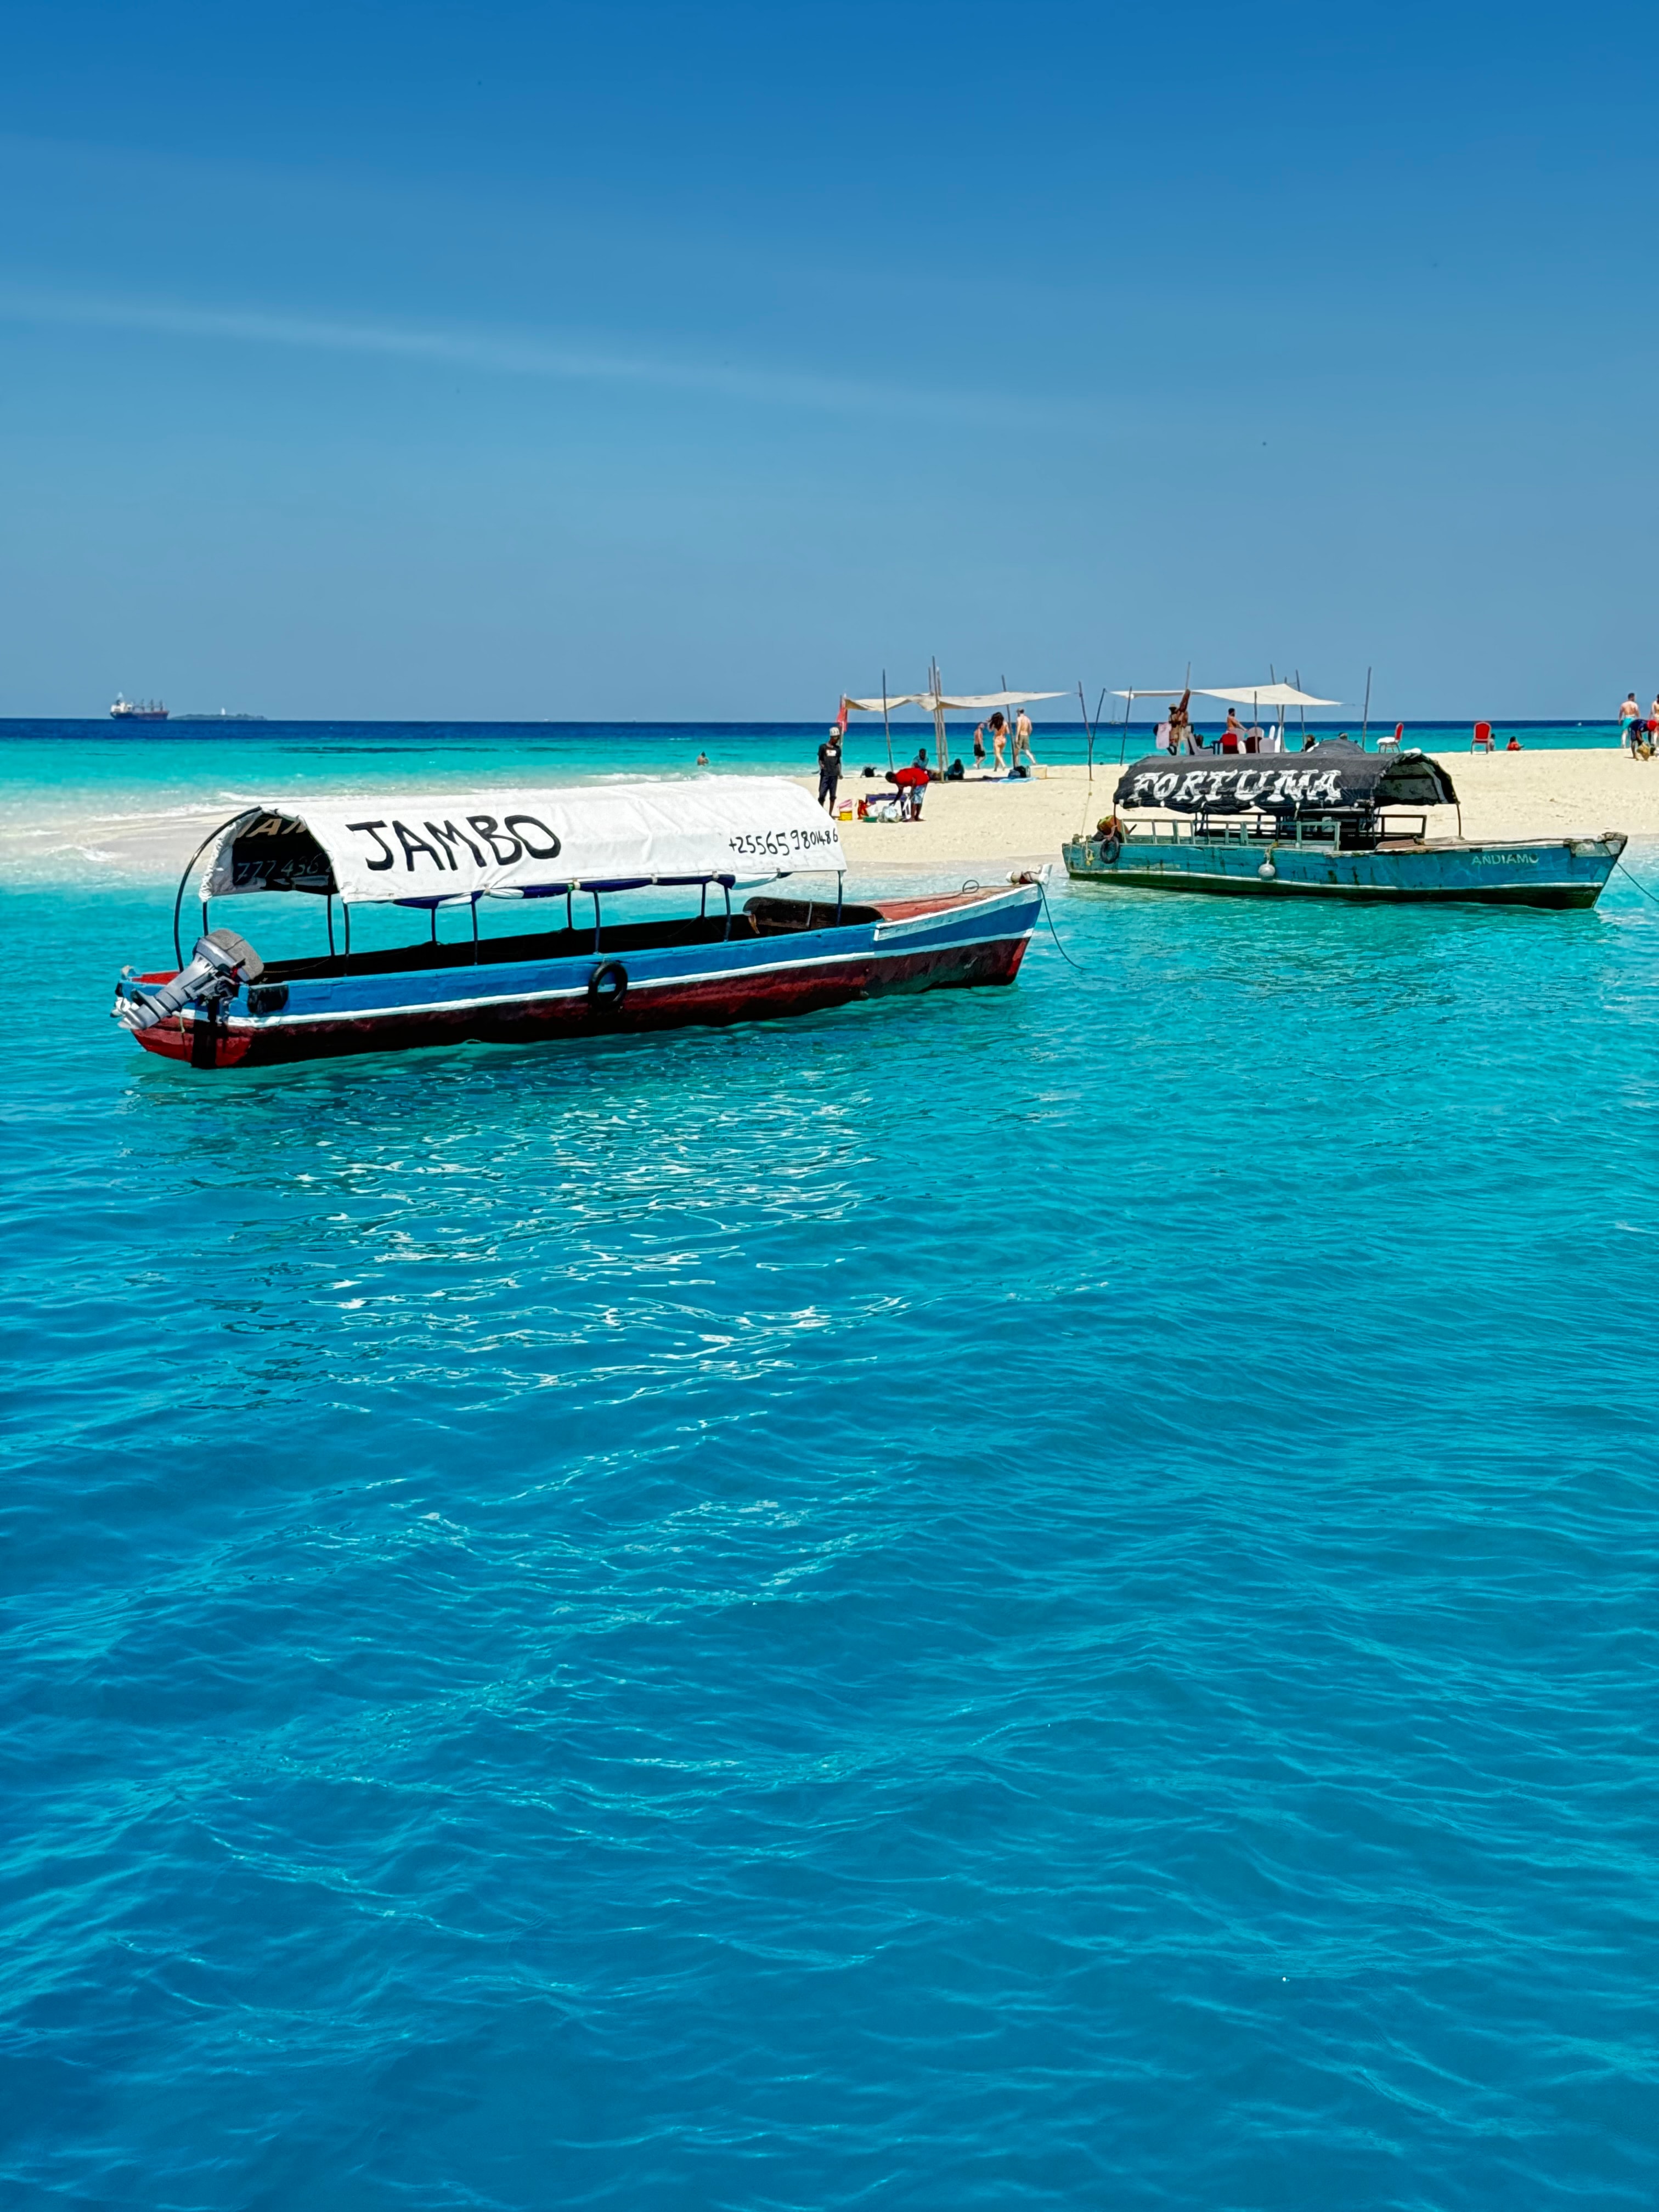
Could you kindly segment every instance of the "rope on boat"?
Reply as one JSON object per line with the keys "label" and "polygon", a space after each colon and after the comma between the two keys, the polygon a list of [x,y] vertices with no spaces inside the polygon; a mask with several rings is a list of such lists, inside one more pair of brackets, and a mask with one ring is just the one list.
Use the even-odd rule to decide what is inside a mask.
{"label": "rope on boat", "polygon": [[1046,884],[1039,881],[1038,886],[1046,920],[1055,945],[1061,955],[1078,973],[1088,975],[1098,972],[1075,960],[1059,937],[1049,907]]}
{"label": "rope on boat", "polygon": [[1615,867],[1628,878],[1643,895],[1656,905],[1659,905],[1659,896],[1651,891],[1619,860],[1614,862]]}

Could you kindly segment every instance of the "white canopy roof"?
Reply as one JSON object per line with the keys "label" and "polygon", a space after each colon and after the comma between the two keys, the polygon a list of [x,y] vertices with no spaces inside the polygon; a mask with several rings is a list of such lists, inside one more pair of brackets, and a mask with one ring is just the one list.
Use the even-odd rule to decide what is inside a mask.
{"label": "white canopy roof", "polygon": [[868,713],[879,713],[908,704],[917,703],[931,713],[939,709],[972,711],[1017,705],[1067,695],[1056,691],[1036,692],[1004,691],[994,694],[952,696],[927,693],[890,696],[884,702],[881,698],[867,699],[845,697],[848,707]]}
{"label": "white canopy roof", "polygon": [[1269,683],[1256,686],[1223,688],[1181,685],[1164,687],[1137,687],[1133,690],[1114,691],[1112,696],[1133,699],[1138,697],[1179,696],[1185,691],[1237,703],[1255,703],[1265,706],[1324,706],[1340,704],[1338,701],[1315,697],[1283,683]]}
{"label": "white canopy roof", "polygon": [[1326,706],[1340,704],[1339,701],[1312,696],[1283,683],[1269,683],[1262,685],[1227,688],[1203,687],[1200,695],[1237,703],[1256,703],[1273,706]]}
{"label": "white canopy roof", "polygon": [[330,881],[347,904],[536,893],[557,889],[741,876],[756,880],[797,871],[845,869],[837,829],[805,787],[784,778],[718,778],[429,796],[302,797],[252,808],[222,833],[208,855],[199,888],[202,898],[274,890],[325,890]]}
{"label": "white canopy roof", "polygon": [[939,709],[977,711],[1023,704],[1068,695],[1057,691],[1031,692],[1006,690],[993,694],[947,696],[926,692],[916,696],[918,703],[929,712]]}

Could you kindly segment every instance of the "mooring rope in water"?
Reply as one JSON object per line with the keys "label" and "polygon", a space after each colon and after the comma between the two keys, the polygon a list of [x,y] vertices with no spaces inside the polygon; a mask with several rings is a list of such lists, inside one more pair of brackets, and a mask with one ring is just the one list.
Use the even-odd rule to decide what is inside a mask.
{"label": "mooring rope in water", "polygon": [[1054,942],[1062,957],[1080,974],[1087,975],[1097,972],[1075,960],[1059,937],[1049,907],[1046,884],[1039,881],[1037,884],[1046,920]]}
{"label": "mooring rope in water", "polygon": [[1619,860],[1614,862],[1615,867],[1629,879],[1642,894],[1656,905],[1659,905],[1659,896],[1651,891]]}

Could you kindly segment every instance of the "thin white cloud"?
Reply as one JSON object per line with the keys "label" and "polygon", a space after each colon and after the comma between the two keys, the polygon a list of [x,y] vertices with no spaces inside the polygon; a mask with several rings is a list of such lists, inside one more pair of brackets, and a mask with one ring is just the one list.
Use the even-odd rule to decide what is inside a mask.
{"label": "thin white cloud", "polygon": [[90,295],[40,291],[0,283],[0,318],[24,323],[109,330],[423,362],[483,374],[665,389],[818,411],[891,414],[1031,427],[1073,412],[1068,402],[1033,404],[992,394],[921,389],[769,368],[665,359],[464,327],[428,328],[255,309],[208,307]]}

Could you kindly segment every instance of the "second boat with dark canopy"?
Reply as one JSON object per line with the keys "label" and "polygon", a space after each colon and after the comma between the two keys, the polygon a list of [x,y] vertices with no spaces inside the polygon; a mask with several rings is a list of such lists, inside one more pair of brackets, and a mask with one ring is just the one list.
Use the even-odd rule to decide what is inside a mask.
{"label": "second boat with dark canopy", "polygon": [[1373,753],[1339,738],[1294,754],[1231,755],[1180,759],[1157,753],[1129,764],[1116,784],[1113,813],[1062,848],[1068,873],[1076,879],[1123,887],[1242,896],[1316,896],[1376,902],[1455,901],[1554,908],[1593,906],[1628,842],[1619,831],[1588,837],[1480,842],[1428,835],[1427,809],[1459,804],[1446,768],[1425,752]]}

